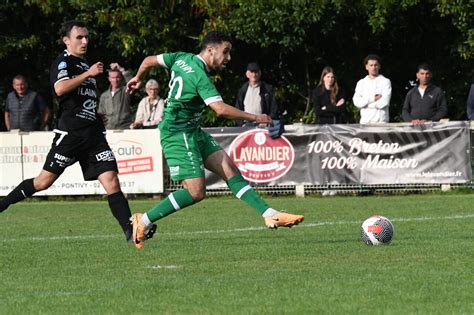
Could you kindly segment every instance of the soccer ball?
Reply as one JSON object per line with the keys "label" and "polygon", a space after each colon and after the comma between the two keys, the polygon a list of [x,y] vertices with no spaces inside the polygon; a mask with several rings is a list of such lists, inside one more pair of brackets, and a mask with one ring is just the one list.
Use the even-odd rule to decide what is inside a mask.
{"label": "soccer ball", "polygon": [[385,217],[381,216],[372,216],[364,221],[361,227],[361,239],[365,244],[370,245],[388,245],[392,241],[394,234],[394,229],[393,225],[390,220]]}

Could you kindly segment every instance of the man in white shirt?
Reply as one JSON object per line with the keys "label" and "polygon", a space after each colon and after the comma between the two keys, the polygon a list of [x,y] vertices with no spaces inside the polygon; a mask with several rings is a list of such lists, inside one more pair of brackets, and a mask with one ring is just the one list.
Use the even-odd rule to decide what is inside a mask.
{"label": "man in white shirt", "polygon": [[380,123],[389,122],[389,106],[391,95],[391,81],[379,73],[381,66],[380,57],[371,53],[364,60],[364,64],[368,74],[366,77],[358,81],[353,98],[354,105],[360,109],[360,124]]}

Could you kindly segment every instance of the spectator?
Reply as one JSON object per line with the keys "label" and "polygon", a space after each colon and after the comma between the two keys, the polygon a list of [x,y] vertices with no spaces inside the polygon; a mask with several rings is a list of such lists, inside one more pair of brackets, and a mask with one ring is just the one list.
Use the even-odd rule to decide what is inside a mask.
{"label": "spectator", "polygon": [[[235,107],[241,110],[255,115],[266,114],[273,119],[279,119],[279,106],[275,97],[273,87],[268,83],[261,81],[262,73],[260,67],[257,63],[253,62],[247,65],[246,76],[249,81],[242,85],[238,92]],[[245,125],[254,125],[256,123],[237,121],[237,123]]]}
{"label": "spectator", "polygon": [[368,74],[366,77],[358,81],[353,98],[354,105],[360,109],[360,123],[363,124],[389,122],[389,106],[391,95],[391,81],[379,73],[381,66],[380,57],[371,53],[364,60],[365,69],[367,70]]}
{"label": "spectator", "polygon": [[405,122],[410,122],[415,125],[423,124],[427,121],[438,121],[443,118],[446,118],[448,110],[445,96],[443,91],[438,87],[430,83],[432,76],[431,67],[425,63],[418,66],[416,76],[418,83],[418,85],[409,90],[405,98],[402,113],[402,117]]}
{"label": "spectator", "polygon": [[312,95],[313,109],[316,116],[316,124],[338,124],[345,123],[345,106],[346,99],[344,91],[338,85],[333,69],[328,66],[323,69],[318,86],[313,90]]}
{"label": "spectator", "polygon": [[5,105],[5,112],[4,116],[5,120],[5,125],[7,130],[18,129],[25,131],[33,131],[44,130],[48,123],[50,115],[50,111],[43,98],[36,92],[28,89],[28,84],[26,79],[23,75],[18,75],[13,78],[13,91],[8,94]]}
{"label": "spectator", "polygon": [[474,84],[472,84],[470,88],[470,89],[467,101],[467,116],[469,120],[474,120]]}
{"label": "spectator", "polygon": [[157,81],[153,79],[147,81],[145,86],[146,92],[148,96],[143,98],[140,102],[137,109],[135,121],[130,125],[130,129],[148,128],[152,128],[157,126],[161,121],[163,116],[164,104],[165,106],[164,100],[160,98],[158,94],[159,90],[159,85]]}
{"label": "spectator", "polygon": [[110,83],[110,86],[108,90],[101,94],[98,109],[98,113],[104,117],[104,120],[106,129],[128,129],[132,121],[131,105],[132,101],[132,95],[125,93],[125,88],[123,82],[124,76],[126,80],[131,78],[125,70],[117,63],[112,63],[108,72],[108,79]]}

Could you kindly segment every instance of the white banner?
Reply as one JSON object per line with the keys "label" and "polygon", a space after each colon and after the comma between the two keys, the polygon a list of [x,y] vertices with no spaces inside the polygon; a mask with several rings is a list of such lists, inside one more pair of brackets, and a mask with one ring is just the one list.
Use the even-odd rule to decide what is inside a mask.
{"label": "white banner", "polygon": [[15,188],[22,179],[22,154],[21,137],[18,133],[13,132],[9,133],[0,133],[0,195],[4,195],[8,192]]}
{"label": "white banner", "polygon": [[[158,129],[141,130],[107,131],[107,140],[116,157],[119,170],[119,177],[123,193],[163,193],[163,162]],[[24,179],[37,176],[42,168],[54,136],[53,132],[34,132],[27,134],[0,133],[0,148],[1,152],[0,167],[1,172],[0,183],[0,195],[4,196]],[[38,193],[35,195],[78,195],[105,194],[104,190],[98,181],[84,181],[79,163],[75,163],[67,169],[49,189]]]}

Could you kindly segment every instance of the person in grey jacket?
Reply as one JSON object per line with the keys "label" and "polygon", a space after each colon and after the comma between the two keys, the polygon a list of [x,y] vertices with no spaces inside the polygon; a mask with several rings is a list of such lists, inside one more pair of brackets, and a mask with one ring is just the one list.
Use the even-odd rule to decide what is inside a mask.
{"label": "person in grey jacket", "polygon": [[[266,114],[275,120],[279,120],[279,106],[276,100],[272,85],[266,83],[261,80],[262,73],[260,67],[257,63],[253,62],[248,64],[246,74],[248,81],[242,85],[238,92],[236,100],[235,107],[243,111],[257,115],[262,114]],[[253,125],[253,123],[239,121],[238,123],[245,125]]]}
{"label": "person in grey jacket", "polygon": [[412,88],[407,94],[404,103],[402,113],[402,117],[405,122],[410,122],[415,125],[421,125],[428,121],[439,121],[440,119],[447,118],[448,110],[446,98],[443,90],[435,85],[431,84],[432,74],[430,66],[425,63],[418,66],[416,76],[418,83],[418,85]]}
{"label": "person in grey jacket", "polygon": [[12,85],[14,91],[8,94],[5,104],[5,114],[4,112],[5,125],[7,130],[18,129],[24,131],[33,131],[44,130],[48,123],[50,115],[50,111],[46,103],[40,94],[29,89],[27,79],[22,75],[16,75],[13,79]]}
{"label": "person in grey jacket", "polygon": [[101,115],[105,117],[104,122],[106,129],[128,129],[133,120],[131,107],[134,100],[133,96],[125,92],[125,88],[123,84],[123,79],[127,80],[131,78],[131,77],[127,71],[117,63],[112,63],[108,72],[108,80],[110,83],[110,87],[100,95],[99,103],[97,112]]}

